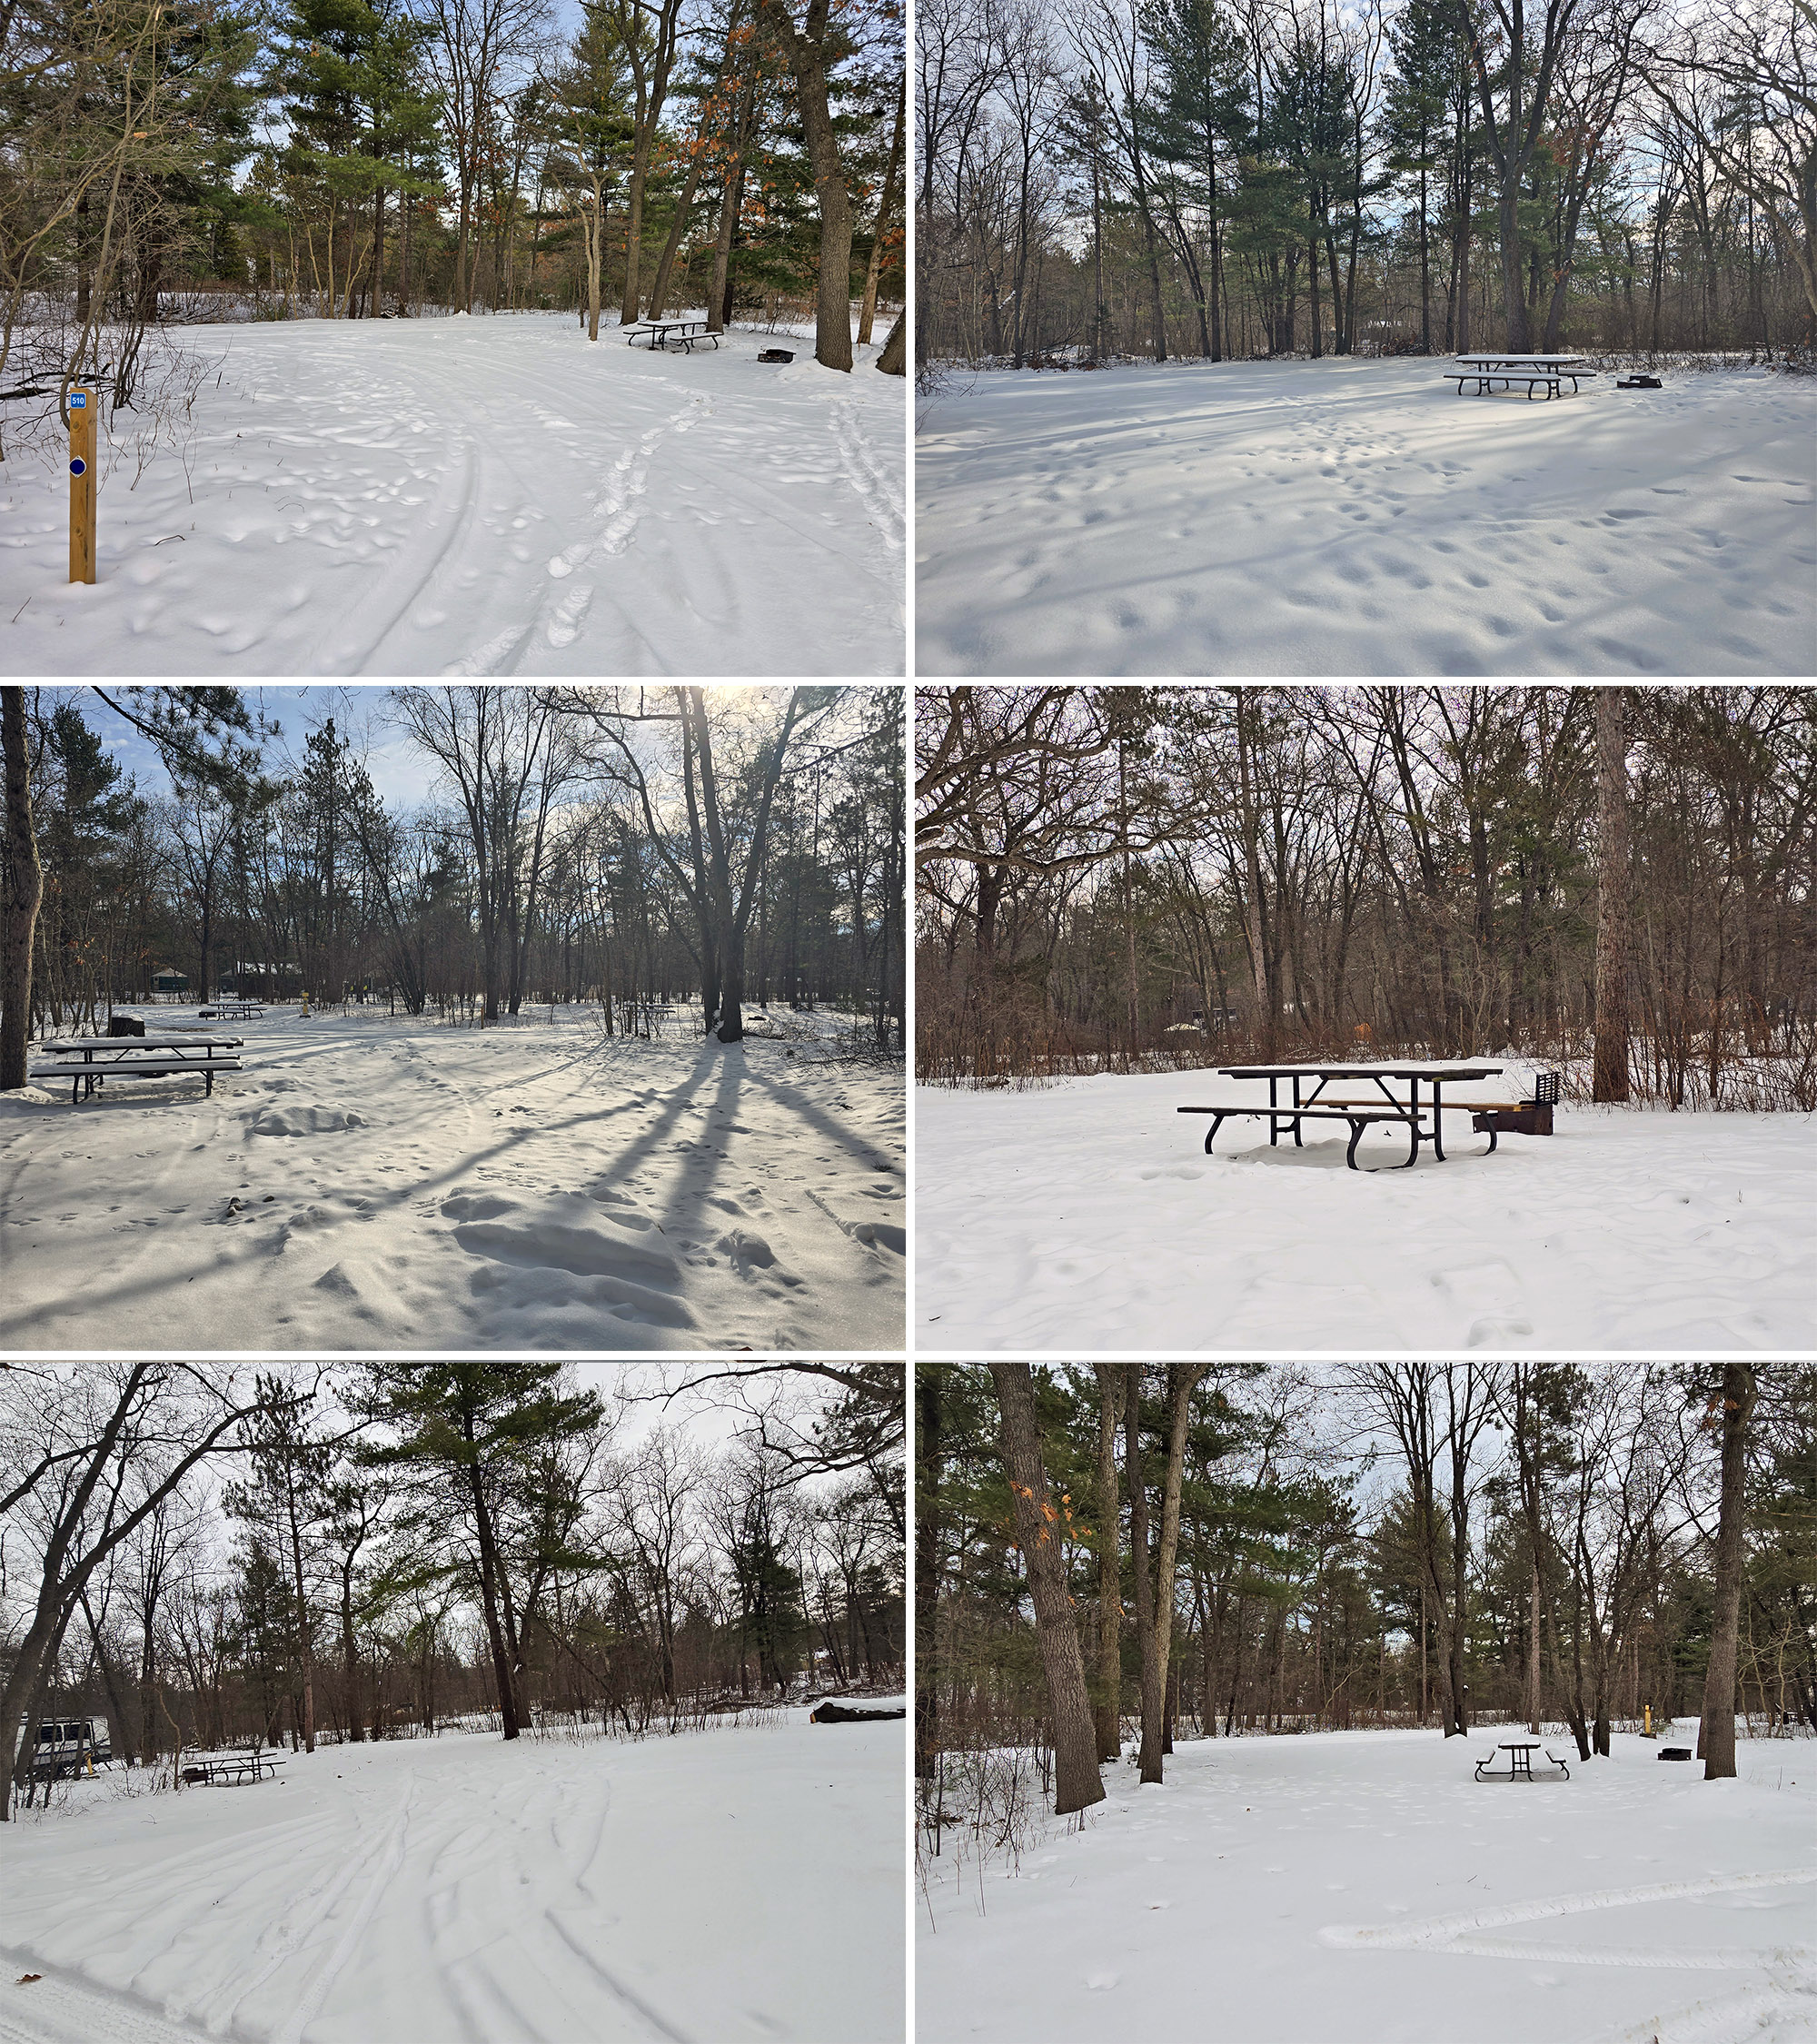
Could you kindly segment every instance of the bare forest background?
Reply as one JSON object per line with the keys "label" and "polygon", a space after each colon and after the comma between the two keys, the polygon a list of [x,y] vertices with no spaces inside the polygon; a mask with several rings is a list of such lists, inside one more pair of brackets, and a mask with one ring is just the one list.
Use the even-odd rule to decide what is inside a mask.
{"label": "bare forest background", "polygon": [[[750,1365],[697,1372],[698,1397],[721,1408],[710,1426],[649,1384],[606,1384],[557,1363],[373,1364],[271,1371],[168,1361],[108,1364],[0,1364],[0,1687],[7,1725],[77,1713],[106,1719],[114,1759],[176,1785],[183,1753],[226,1746],[426,1737],[443,1731],[640,1736],[828,1691],[899,1689],[904,1671],[904,1381],[898,1364]],[[28,1742],[0,1806],[34,1794]]]}
{"label": "bare forest background", "polygon": [[1817,1736],[1817,1372],[1810,1364],[1584,1364],[1558,1362],[919,1365],[917,1373],[916,1724],[919,1851],[938,1855],[952,1824],[1009,1839],[1038,1800],[1062,1815],[1103,1799],[1102,1766],[1126,1757],[1157,1783],[1177,1740],[1367,1727],[1426,1728],[1452,1738],[1486,1722],[1569,1732],[1584,1762],[1609,1753],[1613,1731],[1659,1733],[1673,1718],[1698,1717],[1705,1777],[1734,1776],[1737,1714],[1752,1736]]}
{"label": "bare forest background", "polygon": [[195,321],[386,318],[576,310],[597,339],[602,302],[624,320],[702,306],[715,332],[735,319],[815,320],[818,359],[848,371],[884,305],[904,298],[906,76],[902,10],[889,0],[284,0],[271,9],[208,0],[8,0],[0,37],[0,391],[9,433],[33,437],[78,380],[97,384],[109,409],[166,413],[197,392],[203,357],[180,336]]}
{"label": "bare forest background", "polygon": [[[486,1027],[548,1006],[596,1005],[604,1032],[650,1035],[675,1004],[699,1004],[698,1026],[734,1042],[750,1009],[834,1009],[854,1048],[893,1058],[903,1054],[907,842],[903,700],[899,689],[702,690],[425,687],[390,691],[384,717],[422,761],[426,800],[388,806],[332,717],[291,746],[232,689],[34,690],[5,689],[9,820],[0,1086],[22,1085],[27,1030],[105,1030],[114,1004],[158,997],[351,1003]],[[165,791],[140,787],[106,749],[101,732],[125,720],[158,747],[169,776]]]}
{"label": "bare forest background", "polygon": [[922,688],[918,693],[918,1073],[929,1083],[1003,1085],[1064,1074],[1316,1057],[1519,1056],[1558,1067],[1579,1096],[1729,1108],[1817,1108],[1817,721],[1810,691],[1795,687],[1256,687]]}
{"label": "bare forest background", "polygon": [[1059,9],[1041,0],[926,0],[918,9],[918,362],[1094,368],[1116,358],[1433,354],[1484,346],[1633,354],[1728,351],[1756,360],[1808,359],[1817,322],[1817,15],[1806,0],[1109,0]]}

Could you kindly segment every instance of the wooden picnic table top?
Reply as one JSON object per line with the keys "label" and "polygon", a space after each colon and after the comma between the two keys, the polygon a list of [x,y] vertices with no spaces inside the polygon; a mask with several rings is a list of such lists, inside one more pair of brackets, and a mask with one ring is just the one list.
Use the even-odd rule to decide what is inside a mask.
{"label": "wooden picnic table top", "polygon": [[1498,1076],[1504,1068],[1498,1065],[1451,1066],[1374,1064],[1347,1067],[1322,1065],[1285,1065],[1218,1067],[1219,1075],[1247,1078],[1316,1077],[1358,1079],[1385,1077],[1435,1080],[1449,1083]]}
{"label": "wooden picnic table top", "polygon": [[70,1039],[42,1043],[37,1047],[41,1052],[56,1053],[81,1050],[85,1053],[100,1049],[129,1054],[135,1051],[167,1051],[197,1048],[235,1048],[243,1047],[243,1038],[136,1037]]}
{"label": "wooden picnic table top", "polygon": [[1487,351],[1460,353],[1454,359],[1467,363],[1534,364],[1550,367],[1584,364],[1589,358],[1581,355],[1568,354],[1551,354],[1506,351]]}

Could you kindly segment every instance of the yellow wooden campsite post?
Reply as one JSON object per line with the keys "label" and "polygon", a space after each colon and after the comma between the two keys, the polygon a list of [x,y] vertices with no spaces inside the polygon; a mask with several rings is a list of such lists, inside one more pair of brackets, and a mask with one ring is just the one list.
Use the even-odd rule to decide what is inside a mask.
{"label": "yellow wooden campsite post", "polygon": [[1644,1707],[1644,1736],[1651,1738],[1653,1733],[1651,1706],[1649,1702]]}
{"label": "yellow wooden campsite post", "polygon": [[94,458],[96,400],[94,392],[74,389],[68,394],[70,496],[69,581],[94,584],[96,580],[96,496]]}

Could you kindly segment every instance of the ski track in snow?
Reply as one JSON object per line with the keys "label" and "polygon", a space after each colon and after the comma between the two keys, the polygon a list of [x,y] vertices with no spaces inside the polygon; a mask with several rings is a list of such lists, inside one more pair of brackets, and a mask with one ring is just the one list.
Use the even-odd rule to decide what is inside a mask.
{"label": "ski track in snow", "polygon": [[9,461],[0,478],[0,672],[25,673],[583,675],[683,673],[899,675],[904,670],[905,382],[879,374],[869,349],[848,376],[804,360],[779,370],[755,362],[767,336],[734,331],[717,352],[651,357],[609,327],[593,345],[565,318],[516,314],[494,319],[285,323],[207,329],[206,345],[222,362],[198,397],[188,464],[161,456],[136,483],[118,461],[102,481],[97,584],[67,584],[61,471]]}
{"label": "ski track in snow", "polygon": [[[224,2037],[260,2044],[899,2044],[902,1994],[901,1728],[877,1727],[837,1747],[799,1711],[784,1721],[643,1741],[499,1741],[496,1733],[320,1750],[291,1758],[284,1780],[246,1789],[114,1800],[114,1782],[89,1783],[76,1806],[22,1827],[8,1847],[6,1979],[0,1980],[0,2044],[189,2044]],[[581,1870],[562,1837],[588,1847]],[[613,1851],[601,1857],[610,1811]]]}
{"label": "ski track in snow", "polygon": [[[1812,1931],[1813,1773],[1810,1741],[1739,1741],[1737,1780],[1705,1783],[1697,1771],[1659,1765],[1655,1742],[1617,1732],[1610,1757],[1573,1767],[1570,1781],[1493,1785],[1471,1779],[1476,1743],[1427,1732],[1363,1731],[1178,1741],[1159,1789],[1137,1786],[1127,1755],[1103,1769],[1106,1800],[1072,1820],[1043,1820],[1014,1853],[978,1846],[961,1802],[941,1856],[925,1864],[918,1912],[918,2031],[922,2044],[1090,2044],[1106,2036],[1199,2036],[1214,1980],[1217,2032],[1251,2044],[1367,2043],[1415,2044],[1805,2044],[1817,2031],[1817,1950]],[[1375,1920],[1333,1922],[1340,1899]]]}
{"label": "ski track in snow", "polygon": [[632,1352],[732,1346],[899,1351],[905,1335],[904,1089],[900,1076],[827,1063],[757,1037],[736,1047],[680,1040],[644,1045],[599,1038],[586,1016],[482,1030],[278,1009],[244,1027],[243,1068],[203,1099],[191,1082],[152,1083],[94,1102],[21,1098],[0,1108],[0,1344],[132,1347],[144,1316],[176,1310],[197,1345],[346,1348],[511,1345]]}

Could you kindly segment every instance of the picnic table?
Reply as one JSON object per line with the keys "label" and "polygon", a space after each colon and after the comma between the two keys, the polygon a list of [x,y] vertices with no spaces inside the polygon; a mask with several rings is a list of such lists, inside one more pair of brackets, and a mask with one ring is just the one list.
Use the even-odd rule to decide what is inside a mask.
{"label": "picnic table", "polygon": [[[1534,1781],[1531,1758],[1533,1751],[1544,1750],[1541,1741],[1498,1741],[1498,1750],[1508,1753],[1510,1757],[1506,1773],[1494,1768],[1494,1753],[1488,1754],[1476,1762],[1474,1778],[1478,1780],[1502,1779]],[[1569,1775],[1568,1764],[1546,1751],[1546,1760],[1568,1781]]]}
{"label": "picnic table", "polygon": [[1461,396],[1466,382],[1475,383],[1474,394],[1488,394],[1498,382],[1506,389],[1516,382],[1526,382],[1528,401],[1532,401],[1535,388],[1544,388],[1548,400],[1561,395],[1560,382],[1569,380],[1576,395],[1580,380],[1598,373],[1583,356],[1494,352],[1457,355],[1455,367],[1445,372],[1448,380],[1455,381]]}
{"label": "picnic table", "polygon": [[[1370,1065],[1345,1067],[1317,1065],[1279,1065],[1218,1068],[1222,1077],[1268,1081],[1268,1106],[1180,1106],[1177,1113],[1211,1115],[1214,1118],[1203,1146],[1208,1155],[1222,1121],[1239,1115],[1268,1117],[1270,1146],[1277,1146],[1283,1127],[1291,1129],[1295,1147],[1303,1147],[1302,1126],[1306,1120],[1335,1119],[1345,1122],[1351,1132],[1345,1164],[1356,1170],[1355,1152],[1362,1135],[1370,1126],[1386,1123],[1406,1129],[1410,1152],[1404,1169],[1416,1163],[1421,1144],[1431,1145],[1436,1160],[1445,1161],[1441,1121],[1444,1085],[1472,1082],[1499,1075],[1504,1067],[1486,1065]],[[1374,1096],[1326,1096],[1326,1086],[1333,1081],[1350,1081],[1375,1086]],[[1291,1088],[1290,1101],[1281,1101],[1278,1089],[1285,1081]],[[1421,1086],[1430,1088],[1430,1106],[1421,1106]],[[1405,1096],[1395,1091],[1394,1081],[1405,1083]],[[1428,1113],[1433,1123],[1429,1133],[1421,1124]],[[1310,1081],[1313,1089],[1302,1098],[1302,1084]],[[1475,1112],[1475,1103],[1456,1103]]]}
{"label": "picnic table", "polygon": [[249,1780],[255,1782],[266,1777],[275,1778],[276,1771],[285,1763],[283,1759],[259,1750],[248,1750],[223,1756],[204,1756],[192,1761],[183,1769],[184,1781],[192,1784],[204,1785],[240,1784]]}
{"label": "picnic table", "polygon": [[40,1050],[60,1061],[33,1069],[32,1078],[71,1077],[71,1104],[92,1096],[108,1077],[129,1078],[167,1077],[194,1073],[205,1077],[207,1096],[212,1096],[213,1077],[219,1071],[238,1072],[242,1067],[233,1053],[241,1047],[244,1039],[205,1037],[77,1038],[43,1044]]}
{"label": "picnic table", "polygon": [[259,1004],[249,1002],[218,1002],[198,1010],[198,1020],[235,1020],[263,1019],[263,1008]]}
{"label": "picnic table", "polygon": [[639,334],[646,336],[646,344],[652,350],[675,345],[690,353],[694,342],[710,339],[717,349],[720,335],[709,330],[705,318],[673,318],[659,320],[645,320],[634,323],[627,332],[628,345],[636,346]]}

